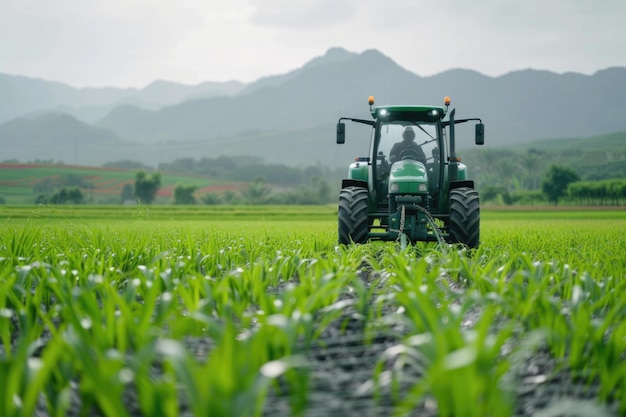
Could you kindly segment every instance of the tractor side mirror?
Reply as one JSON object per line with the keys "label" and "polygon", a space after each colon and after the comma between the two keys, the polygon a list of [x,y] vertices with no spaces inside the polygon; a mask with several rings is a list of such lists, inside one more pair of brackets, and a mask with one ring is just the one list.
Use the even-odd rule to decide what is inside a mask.
{"label": "tractor side mirror", "polygon": [[475,141],[476,145],[484,145],[484,124],[482,123],[478,123],[480,124],[475,125]]}
{"label": "tractor side mirror", "polygon": [[336,135],[336,143],[339,144],[344,144],[345,142],[345,123],[340,122],[337,124]]}

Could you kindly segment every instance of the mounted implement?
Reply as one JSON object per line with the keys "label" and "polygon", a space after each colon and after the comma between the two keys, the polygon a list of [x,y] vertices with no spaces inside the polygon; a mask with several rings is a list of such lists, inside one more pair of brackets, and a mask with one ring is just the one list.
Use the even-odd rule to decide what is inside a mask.
{"label": "mounted implement", "polygon": [[372,133],[369,156],[357,158],[349,167],[348,178],[343,180],[339,198],[338,217],[339,244],[364,243],[370,240],[433,241],[445,240],[450,243],[461,243],[471,248],[477,248],[479,244],[480,220],[479,197],[472,180],[468,179],[467,169],[455,152],[455,128],[457,124],[475,121],[475,144],[484,145],[484,125],[481,119],[475,118],[455,120],[455,108],[448,112],[450,100],[447,96],[442,106],[407,105],[374,106],[374,97],[369,97],[369,103],[372,120],[341,117],[337,125],[337,144],[345,144],[346,120],[372,126]]}

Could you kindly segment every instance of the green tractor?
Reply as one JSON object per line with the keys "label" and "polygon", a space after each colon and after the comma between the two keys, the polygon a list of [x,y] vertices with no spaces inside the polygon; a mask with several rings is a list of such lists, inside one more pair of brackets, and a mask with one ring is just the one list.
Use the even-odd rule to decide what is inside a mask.
{"label": "green tractor", "polygon": [[484,125],[481,119],[475,118],[455,120],[455,108],[448,112],[450,98],[446,97],[443,106],[415,105],[396,105],[374,106],[374,98],[369,96],[371,120],[341,117],[337,125],[337,144],[345,144],[346,120],[372,126],[372,134],[369,157],[360,157],[349,166],[348,178],[343,180],[339,198],[338,213],[339,244],[364,243],[370,240],[399,241],[405,246],[407,242],[430,241],[460,243],[470,248],[479,247],[480,217],[479,197],[472,180],[468,179],[467,167],[461,162],[455,151],[455,125],[475,120],[475,144],[484,145]]}

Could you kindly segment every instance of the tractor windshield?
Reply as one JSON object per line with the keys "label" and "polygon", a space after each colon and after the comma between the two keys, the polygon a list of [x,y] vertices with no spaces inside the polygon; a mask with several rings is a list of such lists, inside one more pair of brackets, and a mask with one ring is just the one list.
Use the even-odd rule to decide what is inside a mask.
{"label": "tractor windshield", "polygon": [[393,163],[400,159],[399,151],[401,148],[418,146],[423,152],[423,156],[416,158],[427,165],[433,162],[433,151],[438,147],[438,131],[436,123],[432,123],[401,121],[394,121],[387,123],[380,123],[380,139],[378,143],[377,154],[379,160],[384,160]]}

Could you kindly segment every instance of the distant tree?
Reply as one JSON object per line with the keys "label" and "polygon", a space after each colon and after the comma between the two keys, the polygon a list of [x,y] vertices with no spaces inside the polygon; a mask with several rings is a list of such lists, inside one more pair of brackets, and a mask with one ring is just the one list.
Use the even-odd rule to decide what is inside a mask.
{"label": "distant tree", "polygon": [[77,187],[62,187],[54,192],[53,194],[41,194],[37,196],[35,200],[35,204],[64,204],[68,203],[75,204],[82,204],[86,201],[83,193],[81,189]]}
{"label": "distant tree", "polygon": [[93,182],[88,179],[91,177],[87,177],[77,174],[69,173],[67,174],[63,174],[59,176],[52,176],[45,178],[38,182],[33,187],[33,192],[35,193],[52,194],[62,187],[73,187],[88,188],[93,186]]}
{"label": "distant tree", "polygon": [[543,161],[540,155],[529,150],[526,154],[521,155],[519,158],[519,163],[525,173],[526,181],[525,180],[526,189],[534,190],[539,188],[539,182],[541,169],[543,166]]}
{"label": "distant tree", "polygon": [[579,202],[579,204],[602,205],[622,205],[626,199],[626,180],[614,179],[599,181],[580,181],[568,184],[568,195]]}
{"label": "distant tree", "polygon": [[324,204],[329,202],[334,197],[331,196],[332,190],[330,183],[320,176],[315,176],[312,180],[312,187],[316,190],[317,198],[318,199],[317,204]]}
{"label": "distant tree", "polygon": [[580,180],[580,176],[575,171],[568,167],[552,165],[545,176],[542,180],[541,187],[542,192],[546,195],[548,201],[557,205],[559,200],[562,196],[566,195],[569,184]]}
{"label": "distant tree", "polygon": [[480,195],[481,201],[508,205],[512,203],[511,195],[508,190],[504,187],[500,186],[486,186],[480,189]]}
{"label": "distant tree", "polygon": [[[543,205],[547,202],[545,194],[538,190],[526,190],[513,193],[510,195],[511,203],[519,205]],[[482,193],[481,198],[482,200]]]}
{"label": "distant tree", "polygon": [[0,205],[6,204],[6,201],[4,197],[0,196]]}
{"label": "distant tree", "polygon": [[179,185],[181,184],[175,186],[174,193],[174,204],[181,205],[190,205],[197,204],[196,198],[194,197],[194,193],[198,187],[194,185]]}
{"label": "distant tree", "polygon": [[43,204],[48,204],[49,202],[49,198],[47,195],[43,194],[38,194],[34,201],[34,204],[38,205]]}
{"label": "distant tree", "polygon": [[232,204],[236,202],[236,194],[234,191],[230,190],[227,190],[223,192],[222,197],[222,201],[227,204]]}
{"label": "distant tree", "polygon": [[265,203],[270,192],[270,189],[266,183],[265,179],[260,177],[256,177],[252,182],[248,183],[248,185],[245,189],[241,190],[241,194],[248,203],[255,204],[261,204]]}
{"label": "distant tree", "polygon": [[134,190],[135,190],[135,195],[138,199],[139,203],[144,204],[151,204],[155,198],[158,190],[161,186],[162,182],[161,175],[159,172],[154,173],[148,177],[144,171],[138,171],[136,174]]}
{"label": "distant tree", "polygon": [[123,204],[128,201],[135,201],[135,197],[133,187],[132,185],[127,183],[123,187],[120,197],[121,203]]}
{"label": "distant tree", "polygon": [[82,204],[85,202],[85,198],[84,194],[80,188],[78,187],[69,187],[71,188],[67,188],[67,197],[65,201],[70,203],[77,204]]}
{"label": "distant tree", "polygon": [[202,203],[208,205],[215,205],[220,204],[222,200],[221,199],[217,193],[205,193],[201,198]]}
{"label": "distant tree", "polygon": [[504,158],[496,160],[493,167],[499,184],[504,187],[507,191],[511,191],[517,188],[516,185],[519,184],[519,179],[522,175],[514,157],[504,157]]}
{"label": "distant tree", "polygon": [[321,176],[322,172],[321,168],[317,166],[308,166],[304,168],[304,174],[305,178],[312,178],[316,176]]}

